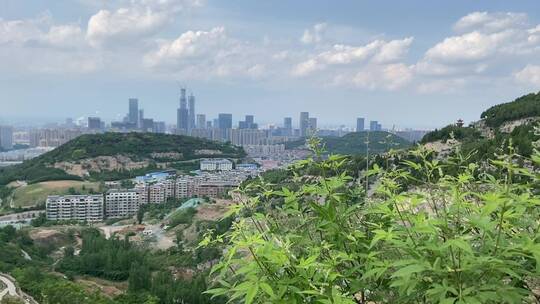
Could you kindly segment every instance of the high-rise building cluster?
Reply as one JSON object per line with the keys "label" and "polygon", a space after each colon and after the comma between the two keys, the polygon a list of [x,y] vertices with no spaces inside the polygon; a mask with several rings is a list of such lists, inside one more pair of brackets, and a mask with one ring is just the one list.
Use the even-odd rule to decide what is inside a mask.
{"label": "high-rise building cluster", "polygon": [[[159,133],[166,133],[166,125],[164,121],[155,121],[154,119],[146,117],[144,110],[145,109],[139,108],[139,100],[136,98],[128,98],[128,112],[122,121],[115,121],[111,122],[110,130],[113,131],[127,132],[128,131],[135,131]],[[102,123],[100,128],[90,128],[91,121],[90,120],[95,118],[88,117],[88,128],[92,130],[105,130],[105,125],[106,124]],[[97,123],[93,123],[92,126],[97,126]]]}
{"label": "high-rise building cluster", "polygon": [[[356,132],[366,131],[365,130],[365,118],[361,117],[358,117],[356,121]],[[375,120],[371,121],[370,122],[368,131],[382,131],[382,125],[377,121],[373,121]]]}

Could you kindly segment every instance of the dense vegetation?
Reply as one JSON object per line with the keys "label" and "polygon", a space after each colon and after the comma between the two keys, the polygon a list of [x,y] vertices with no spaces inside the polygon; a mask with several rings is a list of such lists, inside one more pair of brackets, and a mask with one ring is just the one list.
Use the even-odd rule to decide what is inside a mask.
{"label": "dense vegetation", "polygon": [[[374,154],[387,152],[391,149],[400,149],[408,147],[412,144],[402,138],[390,133],[382,131],[366,131],[362,132],[353,132],[341,137],[327,136],[329,137],[321,137],[326,150],[330,153],[351,155],[366,154],[366,143],[369,137],[369,151]],[[286,142],[285,145],[287,149],[297,148],[306,144],[306,139],[301,139],[296,141]]]}
{"label": "dense vegetation", "polygon": [[441,129],[437,129],[428,133],[422,138],[421,143],[423,144],[431,142],[439,141],[445,142],[450,139],[454,139],[467,142],[477,140],[481,137],[481,133],[473,127],[460,127],[453,125],[449,125]]}
{"label": "dense vegetation", "polygon": [[512,102],[497,105],[490,108],[481,114],[481,118],[485,120],[487,125],[494,128],[500,127],[503,123],[514,120],[531,117],[540,116],[540,92],[538,93],[532,93],[518,98]]}
{"label": "dense vegetation", "polygon": [[215,248],[208,249],[202,248],[193,252],[183,250],[183,244],[179,242],[179,247],[166,251],[160,251],[152,253],[147,249],[136,245],[126,239],[120,240],[115,238],[105,239],[97,230],[87,229],[82,232],[82,248],[79,254],[75,256],[73,247],[66,247],[63,258],[57,269],[71,277],[78,275],[88,275],[115,281],[127,281],[129,286],[127,293],[116,298],[110,303],[141,303],[148,299],[154,299],[156,303],[219,303],[210,300],[210,296],[203,294],[207,287],[205,279],[207,275],[203,272],[197,274],[191,279],[175,278],[169,269],[171,267],[189,266],[193,267],[198,264],[220,256],[215,254]]}
{"label": "dense vegetation", "polygon": [[[246,194],[243,203],[231,211],[239,216],[231,231],[220,237],[208,237],[201,244],[228,244],[225,257],[213,270],[217,284],[208,293],[227,296],[235,303],[493,303],[521,303],[537,301],[539,296],[534,292],[540,283],[540,216],[539,197],[535,187],[540,179],[529,167],[520,165],[522,158],[510,146],[507,152],[488,162],[486,168],[471,163],[467,157],[459,153],[445,161],[435,160],[430,152],[420,149],[411,151],[400,163],[382,167],[376,165],[366,173],[380,181],[372,186],[373,194],[366,196],[363,186],[346,173],[342,156],[319,157],[299,164],[292,172],[298,189],[276,188],[261,182],[247,185],[261,189],[256,196]],[[305,177],[301,172],[311,167],[322,173],[316,178]],[[535,151],[530,162],[540,163],[540,153]],[[249,189],[242,189],[240,193],[249,193]],[[316,157],[324,154],[315,150]]]}
{"label": "dense vegetation", "polygon": [[155,158],[152,153],[161,153],[174,152],[182,154],[182,160],[188,160],[203,157],[215,157],[215,155],[203,155],[195,153],[198,150],[217,150],[223,152],[222,157],[240,158],[245,155],[243,149],[229,144],[225,144],[205,139],[187,136],[151,133],[112,133],[90,134],[83,135],[54,150],[43,155],[39,158],[42,162],[51,163],[62,161],[75,161],[79,159],[101,156],[122,155],[126,155],[136,159],[151,158]]}
{"label": "dense vegetation", "polygon": [[[49,167],[53,163],[65,161],[77,162],[82,159],[103,156],[125,155],[134,160],[150,160],[152,164],[147,168],[130,171],[125,170],[121,171],[96,172],[91,174],[93,179],[107,180],[128,178],[155,168],[154,162],[167,161],[176,161],[178,167],[184,167],[177,161],[182,161],[208,157],[242,158],[246,155],[242,148],[234,146],[228,143],[222,143],[194,137],[186,136],[150,133],[105,133],[103,134],[89,134],[83,135],[47,153],[18,165],[0,168],[0,185],[5,185],[14,180],[23,180],[33,183],[48,180],[80,180],[80,177],[67,174],[62,170]],[[206,155],[197,152],[201,150],[212,150],[221,151],[220,155],[210,154]],[[166,155],[153,153],[179,153],[170,160]],[[190,164],[186,167],[192,168],[194,164]]]}

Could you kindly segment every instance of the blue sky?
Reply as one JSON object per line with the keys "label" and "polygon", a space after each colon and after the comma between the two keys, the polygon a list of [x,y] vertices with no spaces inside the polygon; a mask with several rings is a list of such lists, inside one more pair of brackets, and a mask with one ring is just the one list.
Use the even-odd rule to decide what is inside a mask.
{"label": "blue sky", "polygon": [[127,98],[138,97],[146,115],[173,123],[178,102],[178,83],[186,85],[197,97],[198,112],[214,117],[220,112],[231,112],[237,121],[245,114],[254,114],[261,123],[281,122],[284,116],[292,116],[296,125],[299,111],[309,111],[318,118],[320,125],[353,125],[357,116],[380,120],[386,126],[429,128],[440,126],[460,118],[470,121],[477,119],[482,111],[491,105],[512,100],[526,93],[540,90],[540,3],[536,1],[252,1],[176,0],[68,0],[45,1],[0,0],[0,121],[46,121],[97,114],[108,120],[118,118],[127,111]]}

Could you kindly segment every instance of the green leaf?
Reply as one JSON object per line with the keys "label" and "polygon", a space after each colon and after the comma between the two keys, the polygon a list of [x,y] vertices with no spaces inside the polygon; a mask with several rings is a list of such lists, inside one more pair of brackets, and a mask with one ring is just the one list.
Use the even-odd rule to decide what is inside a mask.
{"label": "green leaf", "polygon": [[246,304],[251,304],[253,301],[257,293],[259,288],[259,284],[257,283],[253,283],[252,281],[252,284],[250,288],[248,290],[246,294],[245,301]]}

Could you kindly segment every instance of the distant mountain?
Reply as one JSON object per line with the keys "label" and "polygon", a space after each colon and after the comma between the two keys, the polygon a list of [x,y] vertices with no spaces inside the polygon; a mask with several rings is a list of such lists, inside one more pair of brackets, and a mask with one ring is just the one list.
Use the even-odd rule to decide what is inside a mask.
{"label": "distant mountain", "polygon": [[[384,153],[391,149],[400,149],[410,147],[411,143],[400,137],[388,132],[382,131],[365,131],[361,132],[355,132],[349,133],[342,137],[323,137],[322,141],[326,149],[330,153],[351,155],[366,154],[366,144],[369,135],[369,151],[373,154]],[[305,139],[301,139],[296,141],[286,143],[286,148],[291,149],[305,145]]]}
{"label": "distant mountain", "polygon": [[535,134],[534,129],[540,120],[540,92],[538,93],[532,93],[518,98],[511,102],[500,104],[492,107],[483,112],[479,121],[473,123],[467,127],[459,127],[455,125],[450,125],[438,130],[435,130],[425,135],[421,142],[440,149],[448,150],[451,148],[446,144],[450,138],[456,141],[452,144],[460,144],[465,153],[475,151],[475,157],[477,160],[491,158],[496,152],[506,148],[511,143],[517,153],[526,156],[530,156],[533,151],[533,142],[539,140],[540,136]]}
{"label": "distant mountain", "polygon": [[37,181],[65,179],[84,179],[91,177],[125,178],[142,172],[148,169],[152,169],[183,166],[193,167],[193,161],[202,158],[222,157],[235,159],[244,157],[245,153],[243,149],[227,143],[221,143],[194,137],[175,135],[148,133],[106,133],[83,135],[45,154],[16,166],[0,168],[0,186],[15,180]]}

